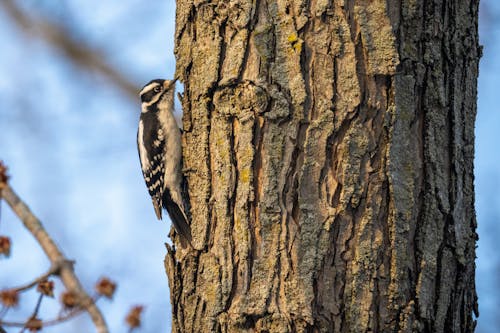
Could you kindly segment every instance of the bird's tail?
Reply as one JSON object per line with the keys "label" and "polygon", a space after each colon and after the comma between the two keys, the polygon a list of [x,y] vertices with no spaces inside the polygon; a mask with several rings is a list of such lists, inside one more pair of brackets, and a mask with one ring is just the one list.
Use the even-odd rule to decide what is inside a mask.
{"label": "bird's tail", "polygon": [[170,198],[164,198],[168,200],[163,201],[164,206],[168,213],[171,219],[173,225],[176,231],[179,235],[181,239],[181,245],[186,248],[186,241],[190,247],[193,248],[191,243],[192,239],[191,230],[189,225],[188,220],[182,208]]}
{"label": "bird's tail", "polygon": [[161,201],[158,200],[158,198],[153,198],[152,200],[154,209],[155,211],[156,216],[158,220],[162,220],[162,205]]}

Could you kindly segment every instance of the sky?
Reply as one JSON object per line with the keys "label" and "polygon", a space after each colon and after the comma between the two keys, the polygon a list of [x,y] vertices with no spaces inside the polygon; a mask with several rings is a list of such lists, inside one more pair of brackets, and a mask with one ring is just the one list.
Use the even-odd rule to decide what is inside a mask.
{"label": "sky", "polygon": [[[88,291],[101,276],[108,276],[119,284],[113,301],[100,300],[98,304],[103,311],[112,332],[126,332],[124,318],[131,305],[145,304],[142,332],[170,332],[170,307],[167,281],[163,266],[164,246],[170,227],[169,223],[157,221],[141,175],[136,147],[136,128],[139,115],[139,101],[131,99],[99,76],[83,71],[45,43],[22,33],[0,8],[0,158],[8,165],[11,185],[43,223],[68,258],[76,260],[76,271]],[[173,45],[175,1],[151,0],[146,7],[143,0],[105,1],[71,0],[55,7],[48,1],[25,0],[21,3],[32,12],[41,12],[71,27],[78,37],[99,49],[110,63],[140,87],[152,78],[173,76],[175,64]],[[496,332],[500,326],[500,262],[497,249],[500,232],[500,175],[498,147],[500,140],[498,102],[498,81],[500,67],[500,1],[483,0],[481,4],[480,37],[484,52],[480,67],[476,144],[475,177],[479,241],[477,251],[477,285],[480,313],[476,333]],[[0,259],[0,289],[24,283],[46,271],[50,265],[38,245],[22,226],[4,202],[1,208],[0,234],[9,235],[13,241],[12,255],[8,260]],[[86,314],[77,319],[43,331],[56,333],[72,331],[90,325]],[[9,314],[8,318],[19,319],[34,308],[36,294],[23,295],[20,309]],[[47,318],[58,311],[57,300],[44,300],[41,316]],[[56,292],[63,289],[56,285]]]}
{"label": "sky", "polygon": [[[3,44],[0,56],[0,158],[8,165],[11,185],[41,220],[68,258],[76,260],[76,271],[87,290],[93,290],[94,282],[106,275],[119,284],[113,301],[100,300],[98,304],[104,312],[111,332],[126,332],[124,318],[130,307],[137,304],[145,305],[142,332],[168,332],[170,325],[170,312],[168,286],[163,264],[169,223],[157,221],[141,174],[136,145],[136,133],[140,107],[138,103],[114,88],[104,79],[84,72],[44,43],[25,35],[0,10],[0,40]],[[100,49],[110,63],[140,87],[152,78],[173,76],[175,63],[173,52],[174,1],[150,1],[146,7],[143,1],[103,1],[67,1],[64,9],[41,8],[55,16],[59,15],[90,43]],[[14,243],[11,259],[0,261],[0,288],[19,285],[49,269],[49,263],[37,244],[13,215],[7,205],[3,203],[0,234],[10,235]],[[83,315],[77,319],[44,331],[49,332],[68,332],[89,325],[87,316]],[[27,295],[22,300],[19,311],[10,314],[8,318],[22,318],[21,314],[34,309],[35,297]],[[57,300],[47,300],[42,308],[42,318],[58,312]],[[38,6],[26,1],[24,5]]]}
{"label": "sky", "polygon": [[500,236],[500,152],[498,147],[500,143],[500,116],[498,99],[500,71],[500,28],[500,2],[495,0],[482,0],[480,10],[480,40],[483,47],[483,56],[480,63],[480,73],[478,83],[478,112],[476,120],[475,168],[476,211],[477,217],[479,238],[477,252],[476,286],[479,299],[479,315],[476,333],[499,332],[500,322],[500,257],[498,253],[498,244]]}

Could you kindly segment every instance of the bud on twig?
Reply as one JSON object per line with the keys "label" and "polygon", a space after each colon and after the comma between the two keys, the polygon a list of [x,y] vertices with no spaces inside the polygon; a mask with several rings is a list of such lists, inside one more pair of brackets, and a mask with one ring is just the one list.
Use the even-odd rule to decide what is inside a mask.
{"label": "bud on twig", "polygon": [[111,300],[116,289],[116,283],[105,277],[99,280],[96,285],[95,288],[98,294],[106,297]]}
{"label": "bud on twig", "polygon": [[5,255],[3,256],[9,257],[10,256],[11,248],[11,241],[9,237],[5,236],[0,236],[0,255]]}
{"label": "bud on twig", "polygon": [[0,302],[6,307],[15,307],[18,305],[19,301],[19,293],[15,290],[4,290],[0,292]]}
{"label": "bud on twig", "polygon": [[72,309],[78,305],[78,299],[77,295],[73,292],[69,291],[65,291],[67,292],[62,293],[61,298],[61,302],[66,309]]}
{"label": "bud on twig", "polygon": [[39,282],[37,287],[37,291],[42,294],[46,296],[54,297],[54,292],[53,294],[54,286],[54,282],[49,280],[44,280],[40,282]]}
{"label": "bud on twig", "polygon": [[37,332],[41,330],[43,325],[42,321],[40,319],[33,317],[29,319],[25,327],[31,332]]}
{"label": "bud on twig", "polygon": [[134,329],[140,326],[141,324],[141,314],[143,310],[143,306],[134,306],[129,312],[127,316],[126,317],[126,322],[130,328],[130,329]]}

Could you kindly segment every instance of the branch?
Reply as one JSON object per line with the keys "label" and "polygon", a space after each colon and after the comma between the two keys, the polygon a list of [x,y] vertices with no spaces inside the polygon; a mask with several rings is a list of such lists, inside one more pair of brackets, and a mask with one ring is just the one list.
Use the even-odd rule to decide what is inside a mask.
{"label": "branch", "polygon": [[14,22],[25,32],[40,38],[60,51],[69,59],[77,65],[98,73],[107,78],[121,90],[132,98],[137,99],[138,87],[127,79],[117,70],[106,62],[101,54],[90,46],[75,38],[69,34],[61,27],[51,22],[40,19],[36,19],[27,15],[16,5],[15,1],[9,0],[2,0],[0,3],[5,9]]}
{"label": "branch", "polygon": [[55,264],[53,264],[51,268],[45,273],[38,277],[32,281],[22,286],[17,287],[13,288],[8,288],[17,292],[21,292],[31,288],[35,286],[42,281],[47,280],[50,276],[54,275],[58,275],[63,265],[73,265],[74,261],[70,261],[66,262],[59,262]]}
{"label": "branch", "polygon": [[59,275],[67,290],[78,296],[79,301],[79,305],[83,307],[89,314],[96,328],[99,333],[108,333],[108,329],[103,316],[91,297],[85,292],[81,284],[73,270],[73,266],[69,260],[65,257],[45,230],[40,222],[34,215],[29,208],[16,194],[7,183],[3,183],[0,189],[0,194],[23,223],[25,227],[29,230],[39,243],[49,259],[53,267],[60,267]]}
{"label": "branch", "polygon": [[[47,320],[42,322],[42,327],[44,327],[53,326],[69,320],[75,317],[83,312],[83,308],[78,308],[76,309],[71,311],[64,315],[60,315],[59,317],[53,319]],[[1,324],[2,325],[6,327],[18,327],[22,328],[26,326],[26,322],[3,321],[2,321]]]}

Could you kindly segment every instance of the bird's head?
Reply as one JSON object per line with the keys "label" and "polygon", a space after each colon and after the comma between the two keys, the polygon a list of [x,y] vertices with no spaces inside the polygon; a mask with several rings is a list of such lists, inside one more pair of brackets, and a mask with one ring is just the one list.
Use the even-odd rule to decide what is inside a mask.
{"label": "bird's head", "polygon": [[141,89],[140,94],[141,101],[144,106],[149,106],[158,102],[162,98],[169,96],[173,96],[173,93],[175,89],[175,85],[176,79],[173,80],[155,79],[149,82]]}

